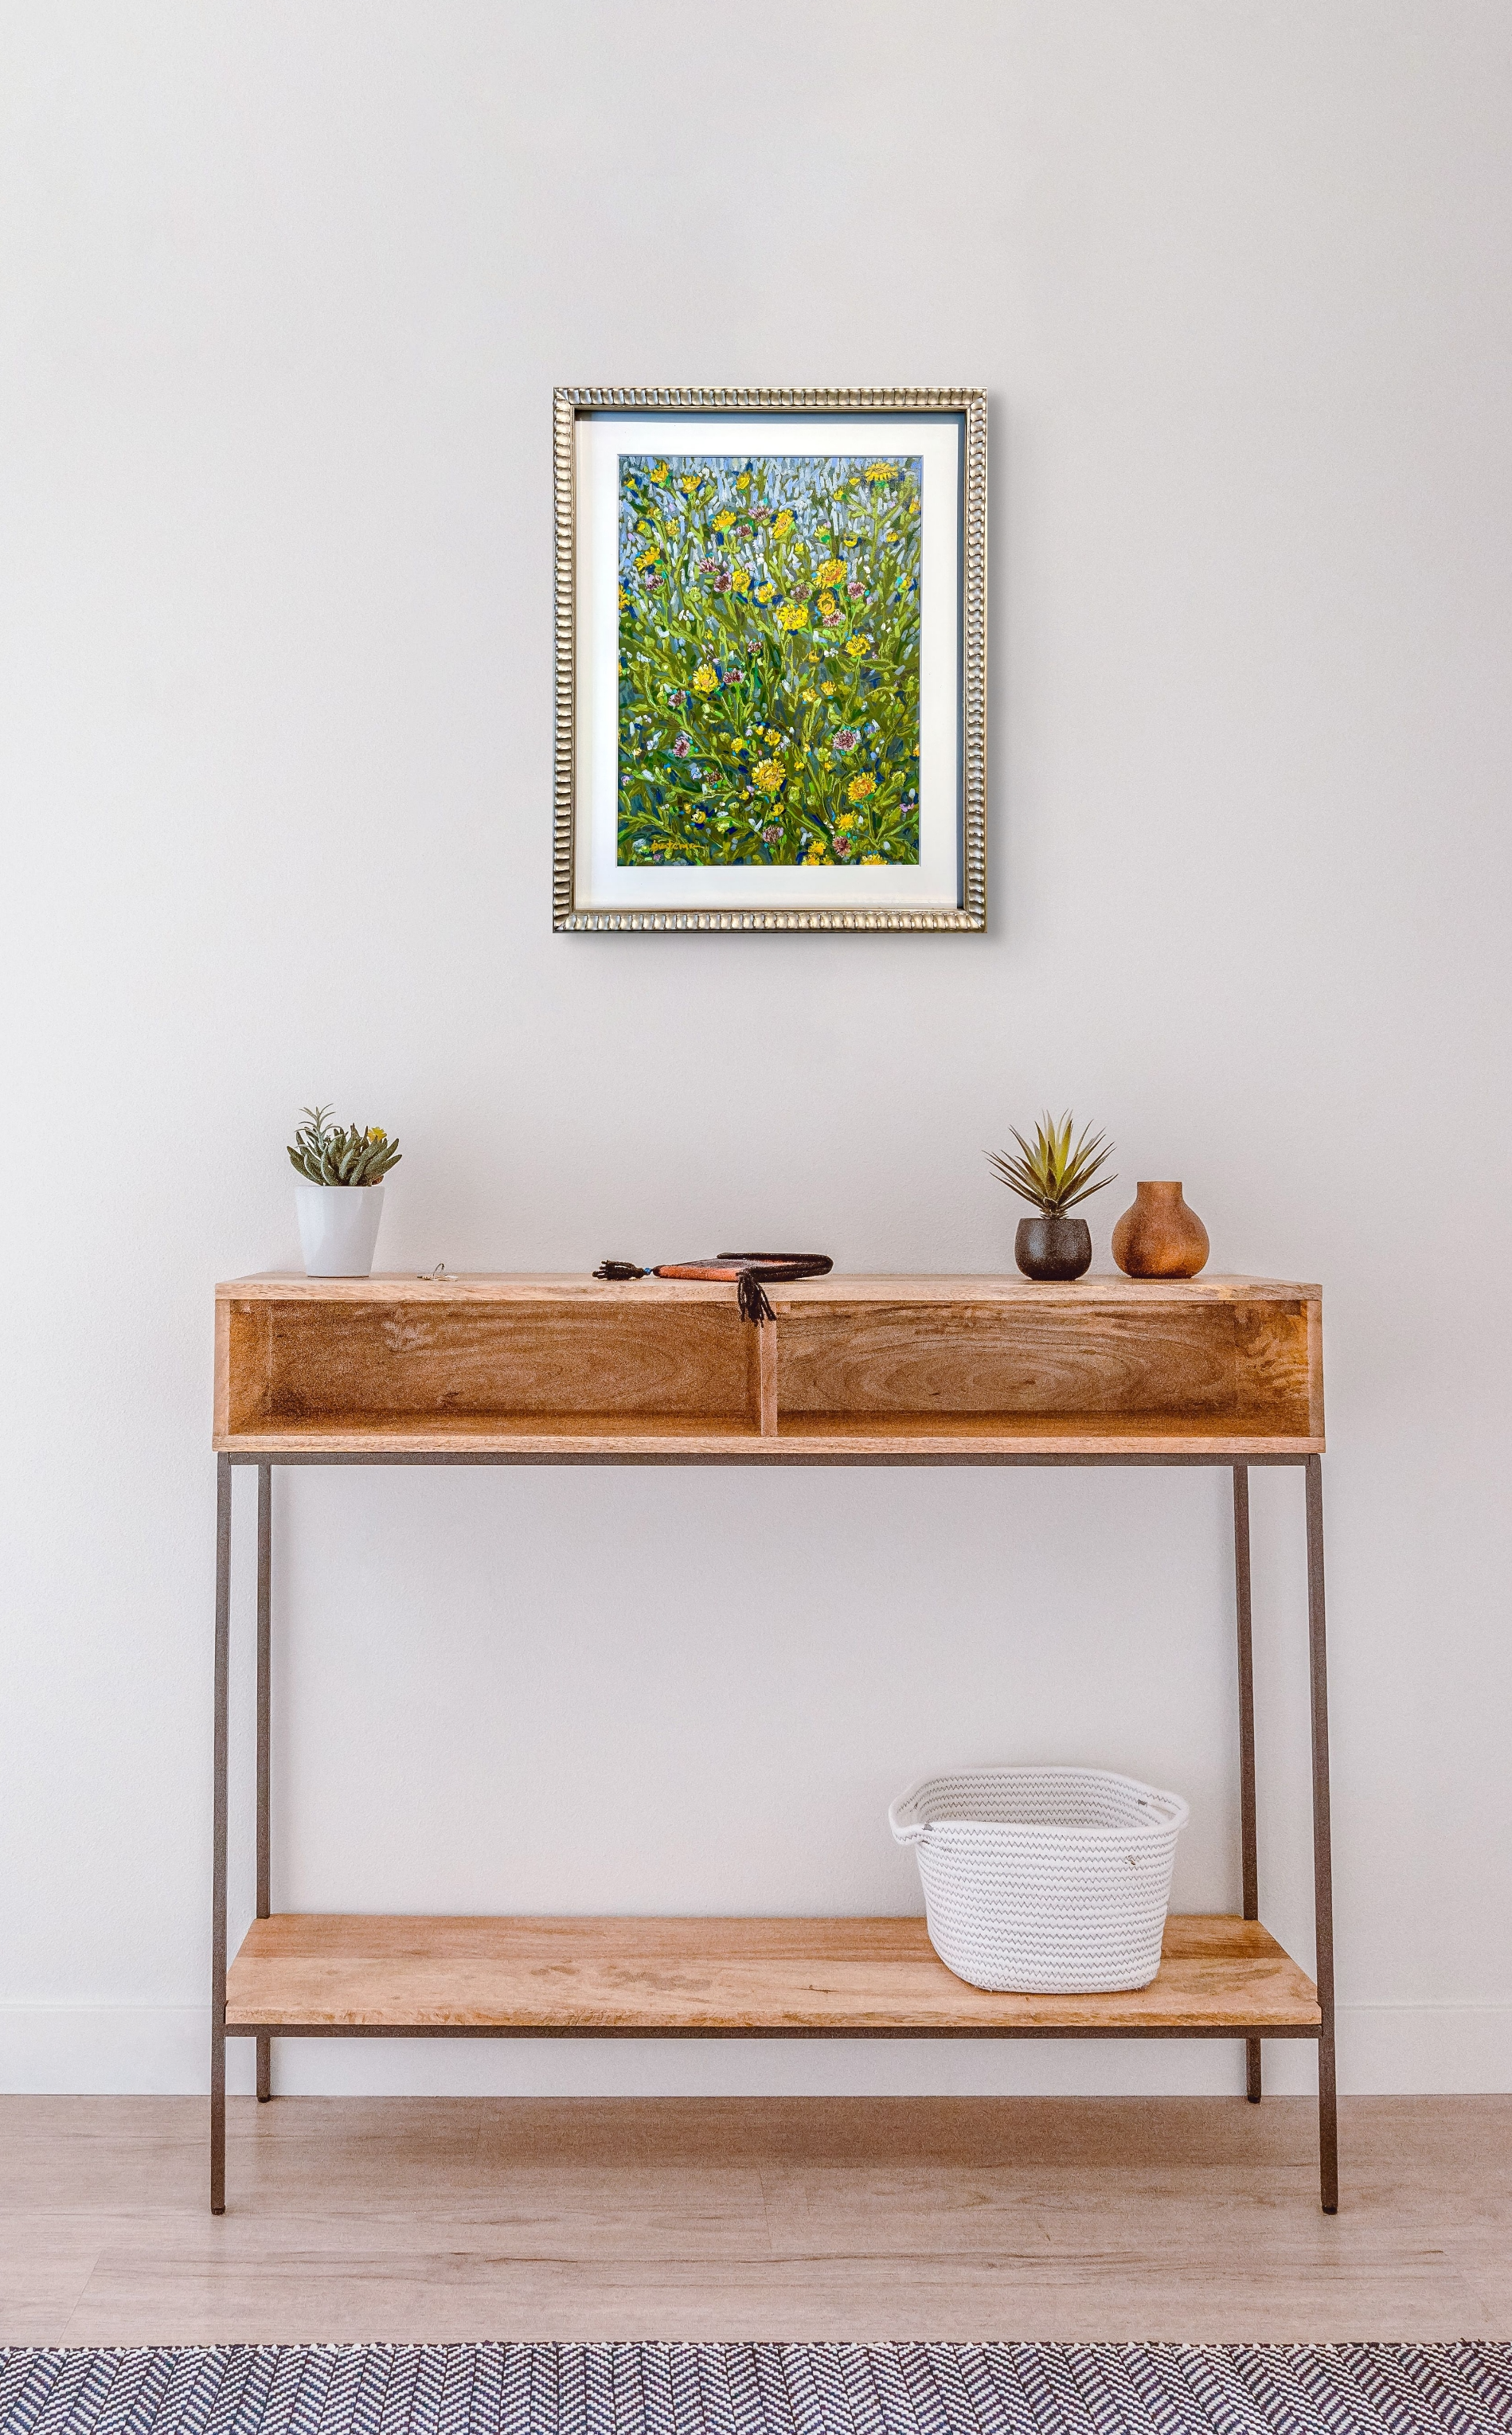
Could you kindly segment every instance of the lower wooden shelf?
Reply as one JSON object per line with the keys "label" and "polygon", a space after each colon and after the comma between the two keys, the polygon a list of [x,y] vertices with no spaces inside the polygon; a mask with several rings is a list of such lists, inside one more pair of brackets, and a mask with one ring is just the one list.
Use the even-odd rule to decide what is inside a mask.
{"label": "lower wooden shelf", "polygon": [[754,1422],[697,1416],[555,1414],[348,1415],[264,1424],[217,1434],[215,1448],[245,1461],[379,1457],[413,1460],[467,1455],[513,1459],[818,1461],[990,1460],[995,1458],[1175,1456],[1229,1461],[1298,1460],[1324,1450],[1324,1440],[1241,1425],[1233,1422],[1162,1414],[1095,1413],[796,1415],[763,1432]]}
{"label": "lower wooden shelf", "polygon": [[1149,1988],[1121,1995],[991,1995],[966,1985],[936,1959],[920,1918],[466,1918],[283,1914],[254,1923],[227,1976],[227,2029],[233,2033],[551,2035],[635,2036],[1319,2036],[1321,2017],[1314,1986],[1260,1924],[1225,1916],[1175,1916],[1167,1922],[1161,1966]]}

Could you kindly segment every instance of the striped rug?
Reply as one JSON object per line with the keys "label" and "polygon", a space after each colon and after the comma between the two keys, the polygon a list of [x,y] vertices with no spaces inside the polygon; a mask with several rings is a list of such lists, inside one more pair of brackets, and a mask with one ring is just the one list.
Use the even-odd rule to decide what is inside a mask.
{"label": "striped rug", "polygon": [[1211,2345],[619,2343],[204,2347],[107,2350],[0,2349],[0,2428],[4,2435],[1408,2435],[1512,2429],[1512,2344]]}

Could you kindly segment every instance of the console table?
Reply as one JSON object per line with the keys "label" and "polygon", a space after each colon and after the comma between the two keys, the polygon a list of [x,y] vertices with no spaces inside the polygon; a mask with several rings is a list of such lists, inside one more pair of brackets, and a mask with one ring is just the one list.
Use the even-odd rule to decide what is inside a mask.
{"label": "console table", "polygon": [[[554,1275],[323,1279],[263,1274],[216,1287],[215,1421],[217,1477],[210,2203],[225,2209],[225,2041],[254,2038],[258,2098],[269,2098],[275,2036],[1194,2037],[1244,2040],[1250,2101],[1260,2100],[1262,2038],[1317,2042],[1321,2206],[1338,2205],[1321,1461],[1323,1436],[1320,1291],[1311,1285],[1243,1278],[1038,1284],[1008,1277],[827,1277],[767,1289],[775,1318],[761,1328],[741,1320],[730,1286],[649,1279],[621,1284]],[[269,1825],[272,1471],[283,1464],[604,1464],[1215,1465],[1232,1470],[1239,1707],[1242,1917],[1172,1917],[1157,1978],[1142,1992],[1100,1995],[986,1994],[960,1981],[935,1957],[920,1918],[466,1918],[274,1914]],[[1310,1642],[1316,1985],[1259,1923],[1247,1470],[1290,1465],[1304,1471]],[[227,1853],[232,1470],[257,1470],[256,1919],[228,1967]]]}

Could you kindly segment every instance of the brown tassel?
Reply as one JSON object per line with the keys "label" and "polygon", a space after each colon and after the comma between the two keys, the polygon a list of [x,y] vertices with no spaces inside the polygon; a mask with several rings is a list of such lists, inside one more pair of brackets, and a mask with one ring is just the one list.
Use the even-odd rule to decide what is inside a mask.
{"label": "brown tassel", "polygon": [[748,1269],[743,1269],[738,1279],[737,1291],[738,1305],[742,1319],[759,1326],[775,1320],[775,1315],[762,1285],[755,1273]]}

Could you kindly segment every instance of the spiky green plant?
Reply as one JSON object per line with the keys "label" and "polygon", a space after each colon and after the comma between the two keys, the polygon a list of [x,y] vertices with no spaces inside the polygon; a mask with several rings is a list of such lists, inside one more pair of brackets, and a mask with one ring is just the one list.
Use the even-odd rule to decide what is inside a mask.
{"label": "spiky green plant", "polygon": [[335,1126],[328,1121],[334,1112],[328,1106],[301,1110],[304,1122],[297,1129],[293,1144],[287,1145],[290,1161],[303,1181],[323,1185],[369,1185],[378,1183],[402,1156],[396,1140],[391,1142],[383,1127]]}
{"label": "spiky green plant", "polygon": [[1011,1128],[1021,1155],[986,1153],[1000,1181],[1048,1217],[1062,1217],[1091,1194],[1117,1179],[1112,1175],[1098,1176],[1114,1148],[1101,1132],[1092,1136],[1086,1126],[1073,1145],[1074,1117],[1068,1111],[1057,1123],[1047,1112],[1040,1118],[1032,1145]]}

